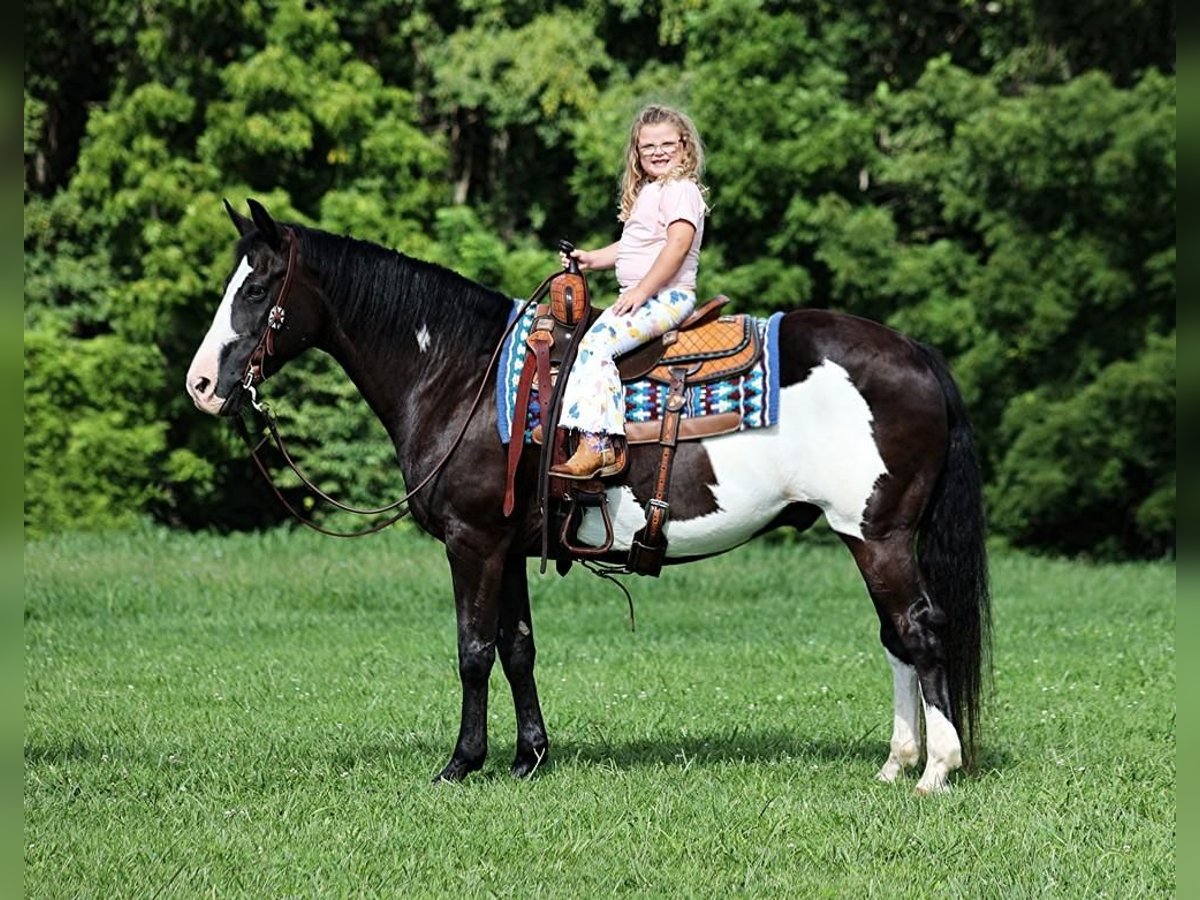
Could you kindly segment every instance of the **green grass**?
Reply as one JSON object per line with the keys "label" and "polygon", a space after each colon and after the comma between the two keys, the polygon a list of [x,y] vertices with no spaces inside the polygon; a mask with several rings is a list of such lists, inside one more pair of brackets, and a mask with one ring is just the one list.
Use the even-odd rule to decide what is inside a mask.
{"label": "green grass", "polygon": [[995,557],[995,689],[985,713],[983,769],[939,798],[914,798],[915,774],[896,786],[874,782],[890,733],[892,692],[873,613],[848,553],[838,547],[766,543],[633,583],[639,628],[630,634],[620,593],[585,573],[532,578],[540,686],[555,762],[528,783],[507,776],[515,743],[512,704],[498,664],[493,679],[489,763],[461,786],[431,786],[429,779],[447,759],[459,724],[453,606],[442,547],[403,531],[351,543],[305,534],[199,538],[147,531],[114,537],[73,536],[30,544],[25,552],[25,895],[29,897],[589,896],[618,892],[660,896],[1137,896],[1175,893],[1175,568],[1167,565],[1089,566],[1006,554]]}

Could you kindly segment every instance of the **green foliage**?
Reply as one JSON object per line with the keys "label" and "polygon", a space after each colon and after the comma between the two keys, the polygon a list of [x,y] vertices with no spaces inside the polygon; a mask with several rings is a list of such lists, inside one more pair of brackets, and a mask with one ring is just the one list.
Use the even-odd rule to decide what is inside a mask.
{"label": "green foliage", "polygon": [[860,172],[874,157],[871,114],[847,97],[847,78],[803,19],[795,13],[759,13],[757,3],[736,1],[713,5],[689,18],[687,105],[698,122],[708,147],[713,230],[729,256],[746,263],[769,253],[811,268],[823,235],[819,223],[810,221],[812,201],[829,192],[856,196]]}
{"label": "green foliage", "polygon": [[455,202],[481,206],[507,232],[528,228],[542,229],[548,217],[568,216],[569,198],[557,187],[568,178],[570,157],[560,151],[567,138],[569,124],[594,104],[600,92],[596,82],[613,67],[586,14],[560,8],[513,29],[497,29],[491,19],[482,15],[474,26],[460,30],[429,54],[431,84],[429,95],[441,124],[450,131],[454,148],[452,163]]}
{"label": "green foliage", "polygon": [[1136,359],[1112,363],[1076,395],[1056,400],[1040,389],[1015,398],[1008,407],[999,435],[1007,450],[999,464],[993,490],[994,526],[1020,542],[1071,553],[1094,549],[1111,553],[1161,554],[1174,550],[1175,428],[1176,341],[1174,333],[1167,338],[1152,336]]}
{"label": "green foliage", "polygon": [[30,535],[68,529],[99,529],[132,524],[159,495],[156,463],[167,454],[166,424],[140,386],[144,380],[155,378],[163,363],[154,346],[129,342],[111,334],[85,341],[75,340],[48,329],[25,332],[24,423],[26,450],[25,493],[25,525]]}
{"label": "green foliage", "polygon": [[[755,1],[437,3],[169,0],[147,6],[87,0],[70,8],[40,0],[26,5],[24,145],[26,388],[27,527],[38,533],[76,523],[95,528],[147,513],[176,524],[265,525],[276,519],[245,486],[245,455],[219,424],[197,416],[179,386],[229,271],[232,236],[219,201],[259,197],[277,214],[429,258],[515,296],[525,295],[553,265],[560,236],[590,247],[616,239],[617,188],[629,118],[647,101],[684,105],[708,146],[710,201],[700,288],[757,313],[802,306],[832,307],[879,319],[941,349],[951,361],[979,433],[994,528],[1013,541],[1065,552],[1156,554],[1173,547],[1174,522],[1173,381],[1149,390],[1175,349],[1175,100],[1173,7],[1163,0],[1122,8],[1097,0],[1068,15],[1028,1],[897,6],[876,0],[799,7]],[[318,480],[367,503],[395,481],[387,439],[326,362],[304,361],[280,381],[299,453]],[[106,383],[98,359],[140,370],[117,397]],[[1122,391],[1133,383],[1153,394],[1154,425]],[[1106,444],[1089,416],[1100,408],[1110,417]],[[73,464],[103,446],[107,465]],[[614,288],[607,275],[592,282],[602,301]],[[43,369],[73,386],[57,393]]]}
{"label": "green foliage", "polygon": [[[1173,544],[1173,524],[1163,529],[1160,503],[1157,532],[1132,526],[1141,503],[1172,488],[1174,425],[1174,378],[1162,386],[1171,415],[1150,427],[1169,431],[1169,449],[1153,453],[1154,477],[1137,476],[1120,489],[1101,489],[1101,496],[1118,506],[1102,517],[1083,491],[1050,492],[1035,502],[1029,485],[1070,471],[1072,480],[1098,463],[1077,438],[1063,436],[1038,453],[1012,447],[1036,397],[1046,413],[1072,398],[1104,392],[1105,373],[1151,364],[1143,354],[1147,335],[1173,335],[1175,287],[1168,261],[1174,259],[1175,175],[1173,82],[1152,71],[1130,90],[1119,89],[1100,73],[1007,96],[986,81],[938,59],[911,91],[882,96],[883,115],[892,124],[883,178],[901,187],[903,200],[894,213],[912,235],[936,239],[898,246],[882,293],[901,298],[901,309],[888,317],[891,324],[939,344],[950,355],[984,441],[984,466],[996,476],[990,493],[994,527],[1019,542],[1071,551],[1156,553]],[[1147,426],[1135,404],[1117,404],[1109,410],[1112,433],[1141,434]],[[1065,427],[1065,420],[1048,417],[1042,429]],[[1119,454],[1105,465],[1125,466]],[[1049,517],[1040,501],[1057,510]]]}

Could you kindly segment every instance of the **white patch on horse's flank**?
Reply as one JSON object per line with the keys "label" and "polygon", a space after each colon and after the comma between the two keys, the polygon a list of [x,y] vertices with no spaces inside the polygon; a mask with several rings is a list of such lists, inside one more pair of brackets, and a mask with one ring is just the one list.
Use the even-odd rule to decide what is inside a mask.
{"label": "white patch on horse's flank", "polygon": [[[711,487],[719,511],[690,519],[671,518],[667,526],[668,557],[677,558],[719,552],[746,542],[792,502],[809,502],[821,508],[834,531],[860,538],[866,506],[880,477],[888,472],[874,440],[871,410],[843,367],[825,359],[805,380],[781,390],[779,423],[771,428],[747,430],[702,441],[717,482]],[[608,490],[609,508],[614,530],[614,550],[629,548],[634,533],[645,525],[645,513],[627,487]],[[603,541],[603,525],[597,510],[588,509],[579,530],[579,541],[597,546]]]}
{"label": "white patch on horse's flank", "polygon": [[421,352],[425,352],[428,348],[431,342],[431,335],[426,326],[423,324],[416,334],[416,338]]}
{"label": "white patch on horse's flank", "polygon": [[927,761],[925,769],[916,787],[916,792],[920,794],[938,793],[948,788],[947,779],[950,772],[960,767],[962,761],[960,740],[954,726],[938,708],[926,702],[924,706],[927,741]]}
{"label": "white patch on horse's flank", "polygon": [[[647,523],[645,513],[632,491],[627,487],[620,487],[607,490],[608,508],[613,530],[613,548],[619,551],[627,551],[631,545],[634,534]],[[593,508],[584,509],[584,514],[577,533],[577,539],[584,545],[598,546],[604,543],[605,532],[601,515]]]}
{"label": "white patch on horse's flank", "polygon": [[905,768],[916,764],[920,754],[919,684],[915,667],[902,662],[885,648],[884,652],[893,672],[894,719],[889,756],[877,776],[882,781],[893,782]]}

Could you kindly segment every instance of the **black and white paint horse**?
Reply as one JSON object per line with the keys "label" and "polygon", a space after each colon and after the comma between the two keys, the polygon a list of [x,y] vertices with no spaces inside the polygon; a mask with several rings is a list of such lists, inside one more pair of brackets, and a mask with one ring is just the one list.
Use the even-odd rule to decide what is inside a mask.
{"label": "black and white paint horse", "polygon": [[[806,530],[822,513],[853,554],[879,617],[881,641],[894,678],[894,717],[890,752],[877,777],[890,783],[921,757],[923,731],[926,765],[915,789],[935,793],[974,750],[990,623],[981,485],[971,430],[958,390],[938,354],[879,323],[828,311],[799,309],[782,319],[779,341],[781,387],[779,425],[679,445],[672,485],[668,565],[718,554],[782,525]],[[494,389],[468,422],[474,387],[496,376],[486,365],[514,310],[514,301],[442,268],[366,242],[276,221],[253,200],[249,219],[225,205],[241,236],[222,302],[187,374],[186,387],[198,409],[214,415],[235,413],[248,397],[247,371],[256,383],[309,347],[321,348],[341,364],[393,439],[403,478],[411,486],[425,478],[463,427],[466,435],[438,476],[410,502],[415,521],[446,545],[455,596],[462,698],[461,728],[450,759],[437,778],[457,781],[484,764],[488,681],[497,651],[514,696],[518,731],[514,775],[532,774],[548,753],[548,742],[534,677],[535,650],[527,583],[527,558],[540,555],[540,513],[535,499],[536,453],[525,453],[517,479],[518,501],[512,517],[502,515],[506,456],[496,431]],[[650,445],[632,448],[629,470],[608,492],[615,527],[614,562],[623,560],[634,532],[643,526],[659,450]],[[286,319],[274,330],[268,321],[281,291],[287,293]],[[583,542],[601,543],[600,523],[588,520],[581,527]],[[269,334],[273,353],[261,353]]]}

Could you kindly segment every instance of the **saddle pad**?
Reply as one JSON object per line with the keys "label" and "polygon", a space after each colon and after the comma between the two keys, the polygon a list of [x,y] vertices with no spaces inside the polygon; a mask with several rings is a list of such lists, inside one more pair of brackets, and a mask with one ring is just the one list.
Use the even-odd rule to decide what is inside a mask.
{"label": "saddle pad", "polygon": [[[778,419],[779,374],[777,365],[779,323],[784,313],[778,312],[765,319],[755,318],[754,323],[763,351],[755,365],[741,375],[689,386],[683,417],[697,417],[736,411],[742,416],[740,430],[773,426]],[[516,392],[528,347],[525,341],[533,325],[534,313],[532,307],[515,326],[498,362],[497,373],[497,428],[502,444],[509,441]],[[625,383],[626,420],[636,422],[659,421],[664,413],[668,385],[646,378]],[[532,429],[540,423],[540,408],[535,390],[531,396],[525,432],[525,443],[532,442]],[[519,307],[519,300],[513,310],[514,317]]]}

